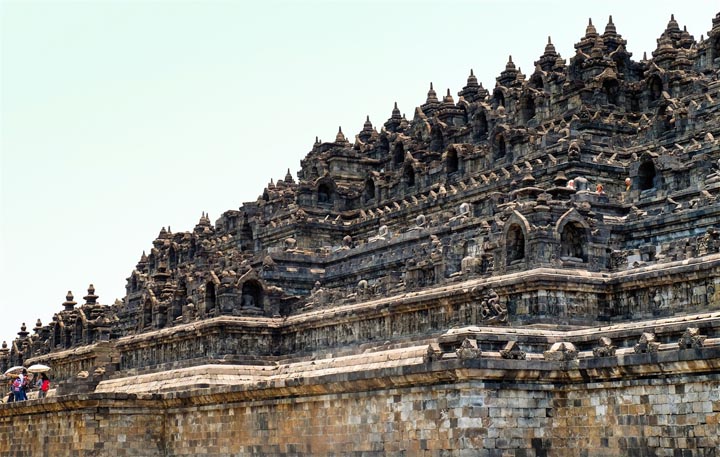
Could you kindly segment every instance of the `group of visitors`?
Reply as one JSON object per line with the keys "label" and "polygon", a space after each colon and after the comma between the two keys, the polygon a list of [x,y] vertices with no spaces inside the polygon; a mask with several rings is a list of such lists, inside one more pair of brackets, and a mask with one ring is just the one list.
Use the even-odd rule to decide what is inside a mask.
{"label": "group of visitors", "polygon": [[17,376],[9,381],[10,391],[7,399],[7,403],[27,400],[27,392],[33,388],[39,389],[38,398],[45,398],[50,386],[50,381],[46,373],[34,374],[31,380],[28,374],[27,369],[23,369]]}

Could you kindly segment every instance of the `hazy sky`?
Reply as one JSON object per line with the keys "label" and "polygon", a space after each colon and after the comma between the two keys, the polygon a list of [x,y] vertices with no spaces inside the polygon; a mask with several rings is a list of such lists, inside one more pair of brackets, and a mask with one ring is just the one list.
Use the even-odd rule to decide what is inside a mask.
{"label": "hazy sky", "polygon": [[80,304],[91,282],[104,305],[124,296],[125,279],[163,226],[170,226],[173,232],[191,230],[205,210],[214,222],[224,211],[257,199],[270,179],[281,179],[289,168],[294,177],[316,136],[332,142],[340,125],[351,140],[361,128],[367,114],[378,128],[389,118],[394,101],[410,119],[416,106],[424,103],[431,80],[440,97],[449,89],[456,100],[471,68],[486,88],[492,89],[510,54],[526,75],[543,52],[548,34],[563,58],[570,59],[590,16],[601,34],[610,14],[636,60],[653,50],[672,13],[697,38],[711,29],[713,17],[720,11],[717,1],[439,1],[157,1],[135,0],[60,1],[0,0],[0,311],[0,340],[13,340],[23,321],[31,329],[38,317],[47,325],[70,289]]}

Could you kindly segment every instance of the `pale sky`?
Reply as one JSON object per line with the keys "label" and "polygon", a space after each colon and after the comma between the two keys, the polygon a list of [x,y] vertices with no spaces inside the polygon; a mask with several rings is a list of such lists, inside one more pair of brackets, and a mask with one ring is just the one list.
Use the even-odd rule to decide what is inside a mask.
{"label": "pale sky", "polygon": [[0,341],[14,339],[24,321],[30,331],[39,317],[46,325],[59,310],[69,289],[80,304],[91,282],[104,305],[124,296],[126,279],[164,225],[174,232],[191,230],[205,210],[214,222],[223,212],[257,199],[271,178],[277,182],[289,168],[295,178],[300,161],[311,148],[315,137],[332,142],[340,125],[351,140],[362,127],[366,114],[378,128],[390,117],[394,101],[412,119],[414,107],[424,103],[430,81],[441,97],[449,88],[455,100],[471,69],[490,91],[510,55],[525,74],[530,74],[550,35],[558,52],[567,60],[574,54],[573,45],[583,36],[589,17],[602,34],[610,14],[635,61],[653,50],[672,13],[697,39],[708,32],[720,7],[716,0],[670,1],[391,1],[170,1],[122,0],[70,1],[0,0],[0,311]]}

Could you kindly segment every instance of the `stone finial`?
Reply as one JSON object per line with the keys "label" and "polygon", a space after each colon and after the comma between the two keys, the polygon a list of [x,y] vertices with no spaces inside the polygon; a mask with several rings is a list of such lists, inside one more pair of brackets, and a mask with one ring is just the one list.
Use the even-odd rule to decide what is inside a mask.
{"label": "stone finial", "polygon": [[88,305],[92,305],[97,303],[98,295],[95,294],[95,289],[93,284],[90,284],[88,288],[88,295],[85,296],[84,299]]}
{"label": "stone finial", "polygon": [[210,225],[210,222],[209,213],[207,213],[203,211],[200,219],[199,222],[200,225]]}
{"label": "stone finial", "polygon": [[27,327],[25,322],[23,322],[21,326],[21,328],[20,332],[17,333],[19,338],[22,339],[26,338],[29,334],[29,332],[27,332]]}
{"label": "stone finial", "polygon": [[593,349],[593,353],[595,357],[603,357],[614,356],[616,351],[616,346],[613,345],[611,339],[608,337],[601,337],[599,341],[599,346],[594,348]]}
{"label": "stone finial", "polygon": [[544,55],[548,56],[552,55],[553,56],[557,55],[556,49],[553,44],[551,40],[551,36],[548,36],[547,43],[545,47],[544,54]]}
{"label": "stone finial", "polygon": [[592,18],[589,18],[588,25],[586,29],[586,32],[585,37],[588,38],[594,38],[598,35],[597,31],[592,22]]}
{"label": "stone finial", "polygon": [[8,346],[6,341],[3,341],[2,344],[1,349],[4,351],[8,350]]}
{"label": "stone finial", "polygon": [[660,343],[656,341],[655,333],[644,332],[641,336],[639,343],[634,346],[634,351],[637,353],[652,353],[657,352],[660,345]]}
{"label": "stone finial", "polygon": [[610,15],[608,21],[608,22],[605,28],[604,34],[608,35],[613,34],[617,34],[617,30],[615,25],[613,21],[612,15]]}
{"label": "stone finial", "polygon": [[394,101],[394,108],[393,108],[391,117],[394,118],[399,119],[402,117],[396,101],[395,103]]}
{"label": "stone finial", "polygon": [[340,126],[337,134],[335,140],[336,143],[344,143],[348,141],[342,131],[341,126]]}
{"label": "stone finial", "polygon": [[63,304],[65,312],[66,311],[70,311],[74,309],[74,306],[78,303],[74,301],[74,297],[71,291],[68,291],[67,295],[66,296],[66,300]]}
{"label": "stone finial", "polygon": [[578,351],[573,343],[567,342],[555,342],[548,351],[544,351],[544,356],[545,360],[558,361],[566,361],[576,359]]}
{"label": "stone finial", "polygon": [[426,103],[438,103],[439,101],[437,97],[437,95],[433,87],[433,83],[431,81],[429,91],[428,91]]}
{"label": "stone finial", "polygon": [[470,75],[468,76],[467,83],[467,87],[477,87],[478,85],[478,81],[476,77],[473,72],[473,69],[470,69]]}
{"label": "stone finial", "polygon": [[679,348],[682,349],[698,348],[703,347],[706,336],[701,335],[698,328],[689,327],[685,331],[681,337],[678,342]]}
{"label": "stone finial", "polygon": [[373,131],[373,127],[368,114],[366,117],[366,120],[363,126],[363,131],[367,132],[371,132]]}
{"label": "stone finial", "polygon": [[443,353],[438,343],[434,342],[428,345],[426,353],[424,356],[425,363],[428,363],[439,360],[442,358]]}
{"label": "stone finial", "polygon": [[460,347],[455,351],[458,358],[465,360],[470,359],[481,358],[482,352],[478,347],[476,339],[465,338],[463,342]]}
{"label": "stone finial", "polygon": [[675,19],[673,14],[671,14],[671,17],[668,23],[666,28],[666,32],[679,32],[681,31],[678,23]]}
{"label": "stone finial", "polygon": [[443,98],[443,104],[446,105],[454,106],[454,100],[450,92],[450,90],[448,87],[446,95]]}
{"label": "stone finial", "polygon": [[294,180],[289,168],[288,167],[286,174],[284,178],[284,182],[289,184],[290,183],[294,183]]}
{"label": "stone finial", "polygon": [[38,334],[42,328],[42,323],[40,318],[38,318],[34,327],[33,330],[36,333],[34,334]]}
{"label": "stone finial", "polygon": [[516,68],[516,67],[512,59],[512,55],[510,55],[509,54],[508,61],[505,68],[507,70],[515,70]]}
{"label": "stone finial", "polygon": [[504,359],[509,359],[524,360],[526,357],[526,352],[521,350],[517,342],[515,341],[508,341],[505,346],[500,352],[501,357]]}

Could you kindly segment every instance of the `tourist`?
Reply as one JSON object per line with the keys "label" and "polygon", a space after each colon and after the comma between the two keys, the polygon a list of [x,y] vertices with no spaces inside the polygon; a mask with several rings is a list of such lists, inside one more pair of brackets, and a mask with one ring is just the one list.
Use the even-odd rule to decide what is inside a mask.
{"label": "tourist", "polygon": [[12,390],[14,397],[14,401],[16,402],[25,400],[25,391],[23,387],[23,376],[19,376],[15,378],[12,384]]}
{"label": "tourist", "polygon": [[50,385],[50,381],[48,376],[44,373],[43,372],[40,376],[40,385],[39,398],[45,398],[49,389]]}

